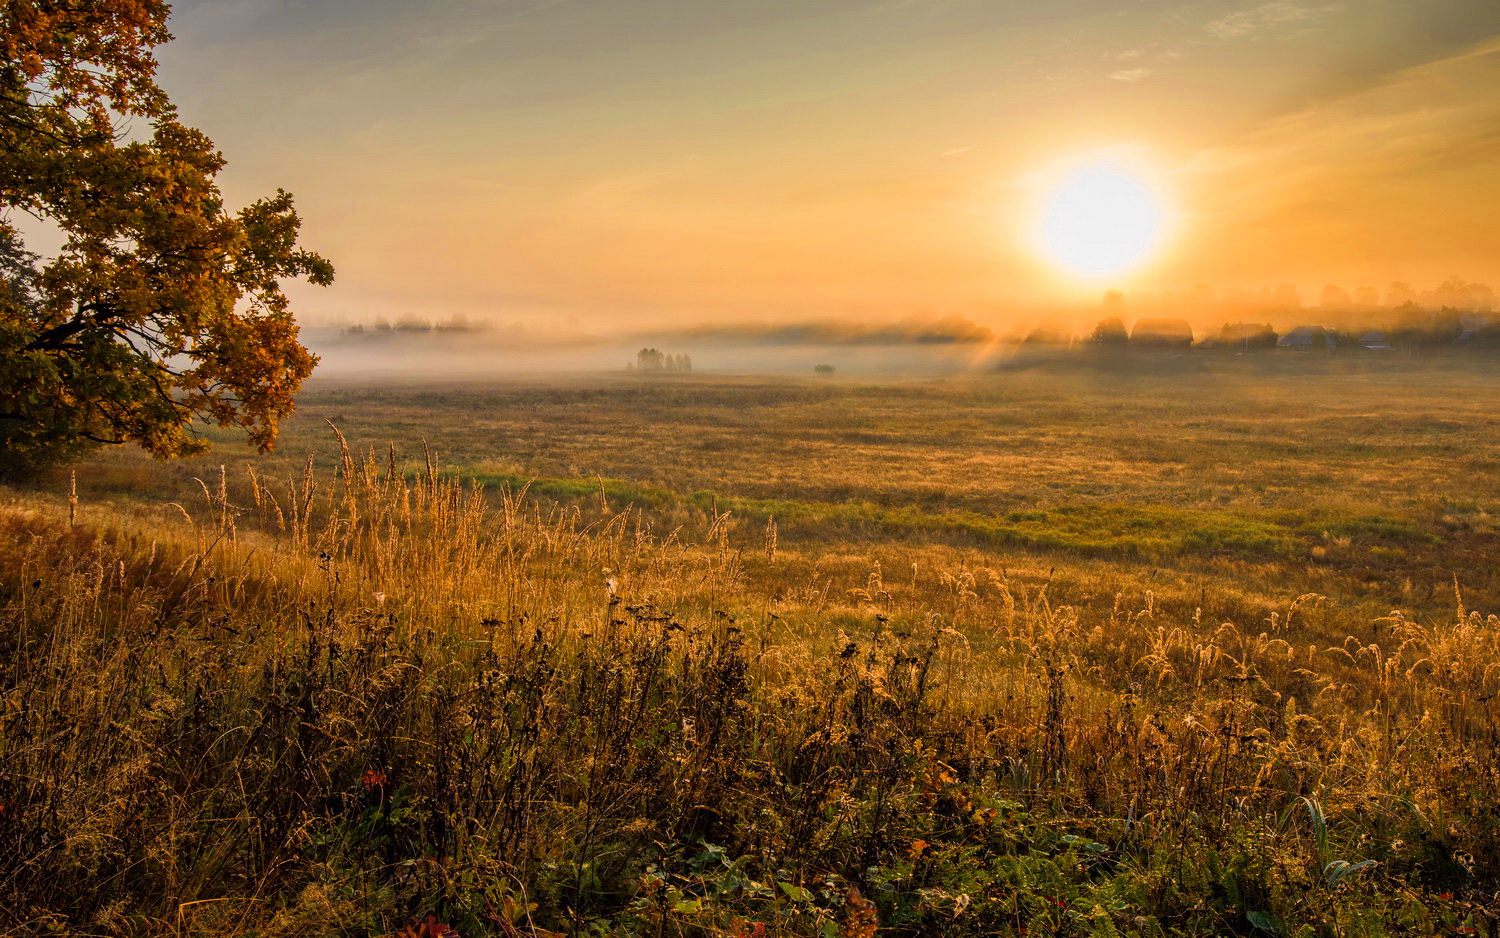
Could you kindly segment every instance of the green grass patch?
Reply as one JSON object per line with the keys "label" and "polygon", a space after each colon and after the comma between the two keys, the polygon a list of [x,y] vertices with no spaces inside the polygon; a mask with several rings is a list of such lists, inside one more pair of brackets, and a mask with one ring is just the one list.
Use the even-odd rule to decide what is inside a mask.
{"label": "green grass patch", "polygon": [[1436,543],[1439,538],[1408,520],[1374,516],[1360,516],[1352,518],[1313,521],[1303,526],[1304,532],[1312,534],[1320,534],[1324,532],[1333,537],[1348,537],[1360,540],[1370,540],[1394,544],[1415,544]]}
{"label": "green grass patch", "polygon": [[[1228,511],[1178,509],[1150,506],[1068,505],[1045,509],[992,514],[973,512],[931,512],[866,504],[814,504],[784,501],[729,498],[717,497],[718,509],[752,517],[775,517],[783,524],[829,523],[872,533],[921,533],[969,536],[988,544],[1070,552],[1091,556],[1134,557],[1156,559],[1189,554],[1225,554],[1262,558],[1305,556],[1309,546],[1308,538],[1295,528],[1268,518],[1255,518]],[[715,497],[710,493],[695,493],[693,500],[705,506]]]}
{"label": "green grass patch", "polygon": [[894,507],[865,502],[842,503],[741,497],[703,490],[687,495],[616,479],[529,479],[521,474],[487,471],[462,474],[485,485],[518,491],[529,484],[529,493],[561,501],[598,499],[601,491],[613,507],[629,505],[651,509],[687,506],[761,520],[773,518],[787,531],[811,534],[824,527],[862,535],[966,536],[987,544],[1047,551],[1064,551],[1087,556],[1162,559],[1178,556],[1227,556],[1264,560],[1308,558],[1313,547],[1340,538],[1367,554],[1376,546],[1389,551],[1438,542],[1438,538],[1410,520],[1372,515],[1339,517],[1313,512],[1254,512],[1147,505],[1076,504],[1001,513],[926,510],[908,506]]}

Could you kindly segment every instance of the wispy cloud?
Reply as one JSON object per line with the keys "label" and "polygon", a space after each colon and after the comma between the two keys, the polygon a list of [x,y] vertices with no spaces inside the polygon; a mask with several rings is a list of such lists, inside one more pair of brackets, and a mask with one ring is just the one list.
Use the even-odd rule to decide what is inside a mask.
{"label": "wispy cloud", "polygon": [[1338,6],[1312,6],[1300,5],[1289,0],[1272,0],[1274,1],[1235,12],[1205,24],[1205,31],[1217,37],[1225,39],[1248,37],[1311,21],[1323,14],[1337,10]]}
{"label": "wispy cloud", "polygon": [[1114,67],[1104,73],[1108,79],[1120,82],[1139,82],[1151,75],[1160,67],[1165,66],[1184,57],[1186,48],[1190,41],[1174,44],[1165,40],[1157,40],[1137,46],[1130,47],[1114,53],[1108,58],[1106,68]]}
{"label": "wispy cloud", "polygon": [[1366,88],[1323,101],[1266,122],[1233,145],[1202,151],[1188,170],[1209,177],[1255,181],[1252,185],[1226,183],[1212,188],[1235,196],[1224,200],[1249,208],[1333,193],[1366,193],[1398,179],[1408,185],[1430,169],[1454,169],[1479,159],[1490,160],[1500,139],[1500,98],[1463,90],[1500,87],[1500,39],[1494,39],[1454,55],[1393,73]]}

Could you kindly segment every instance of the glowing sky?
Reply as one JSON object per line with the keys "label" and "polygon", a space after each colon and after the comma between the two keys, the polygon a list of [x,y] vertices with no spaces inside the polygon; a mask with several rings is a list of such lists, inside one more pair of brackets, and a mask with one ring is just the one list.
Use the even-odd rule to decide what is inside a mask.
{"label": "glowing sky", "polygon": [[1176,213],[1171,237],[1145,266],[1117,278],[1123,288],[1297,283],[1314,296],[1323,284],[1433,283],[1451,273],[1500,285],[1500,4],[1493,0],[1287,0],[1195,3],[1148,0],[742,0],[178,0],[160,74],[186,120],[213,136],[231,160],[222,182],[237,202],[282,186],[297,194],[307,241],[338,264],[334,289],[296,293],[305,317],[489,314],[517,320],[641,323],[721,318],[955,311],[977,316],[1098,293],[1041,258],[1026,212],[1056,165],[1096,153],[1145,165]]}

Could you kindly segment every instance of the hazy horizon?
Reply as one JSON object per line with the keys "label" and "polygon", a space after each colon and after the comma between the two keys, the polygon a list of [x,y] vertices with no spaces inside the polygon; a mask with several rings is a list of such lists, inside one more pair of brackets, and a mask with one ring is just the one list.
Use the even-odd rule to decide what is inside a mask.
{"label": "hazy horizon", "polygon": [[[942,0],[725,7],[666,0],[627,5],[554,1],[434,4],[192,0],[176,4],[159,76],[187,122],[206,131],[231,159],[221,182],[233,204],[281,185],[298,195],[306,242],[336,261],[340,282],[331,292],[294,287],[297,313],[308,324],[374,317],[467,315],[606,326],[954,313],[982,322],[1091,307],[1106,287],[1139,292],[1295,284],[1310,304],[1325,284],[1383,289],[1393,280],[1428,287],[1449,276],[1500,283],[1496,138],[1500,130],[1500,6],[1478,0],[1115,4],[1091,0],[1022,7]],[[1038,205],[1072,169],[1101,161],[1124,166],[1149,189],[1163,229],[1131,269],[1105,276],[1070,274],[1042,251]]]}

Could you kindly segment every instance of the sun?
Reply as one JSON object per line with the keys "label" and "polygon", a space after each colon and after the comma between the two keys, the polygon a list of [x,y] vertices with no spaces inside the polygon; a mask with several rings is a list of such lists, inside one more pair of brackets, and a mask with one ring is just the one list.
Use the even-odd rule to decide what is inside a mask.
{"label": "sun", "polygon": [[1121,274],[1142,265],[1160,245],[1166,228],[1166,213],[1161,200],[1147,183],[1143,175],[1116,161],[1105,161],[1074,168],[1058,179],[1044,200],[1037,233],[1038,247],[1052,262],[1080,277],[1097,278]]}

